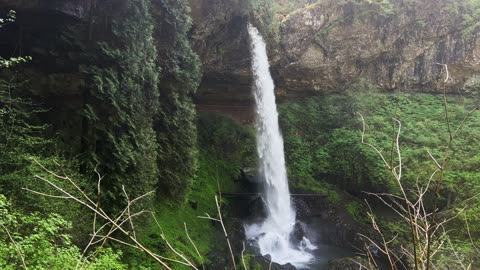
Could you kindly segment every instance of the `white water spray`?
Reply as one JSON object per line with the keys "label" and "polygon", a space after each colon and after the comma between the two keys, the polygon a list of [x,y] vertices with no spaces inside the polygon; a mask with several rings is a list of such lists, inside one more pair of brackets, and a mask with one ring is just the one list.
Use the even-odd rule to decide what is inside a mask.
{"label": "white water spray", "polygon": [[307,239],[308,245],[304,244],[295,248],[290,241],[290,235],[294,229],[296,218],[291,203],[285,164],[283,140],[280,132],[274,92],[274,84],[270,72],[265,42],[255,27],[248,25],[248,31],[251,39],[252,67],[255,83],[256,118],[257,138],[257,150],[260,160],[260,172],[265,181],[265,196],[269,214],[263,224],[255,224],[246,226],[246,234],[248,239],[256,239],[259,245],[261,254],[265,255],[269,254],[274,262],[281,264],[291,263],[296,266],[302,266],[312,260],[313,256],[306,251],[315,247]]}

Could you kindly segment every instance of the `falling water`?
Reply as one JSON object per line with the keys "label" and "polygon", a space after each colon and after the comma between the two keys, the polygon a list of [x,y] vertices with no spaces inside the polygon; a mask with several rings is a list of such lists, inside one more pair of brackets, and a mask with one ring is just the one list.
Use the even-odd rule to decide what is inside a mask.
{"label": "falling water", "polygon": [[257,150],[260,160],[260,172],[265,180],[265,197],[268,210],[268,216],[262,224],[254,224],[246,226],[247,239],[255,239],[258,243],[262,255],[269,254],[274,262],[281,264],[291,263],[296,266],[301,266],[313,259],[312,255],[305,251],[314,247],[310,245],[304,245],[310,242],[306,238],[297,248],[290,242],[290,235],[294,228],[296,219],[294,209],[292,208],[285,165],[283,139],[280,132],[274,92],[274,84],[270,72],[265,42],[255,27],[248,25],[248,31],[251,39],[252,67],[255,83],[256,117],[257,139]]}

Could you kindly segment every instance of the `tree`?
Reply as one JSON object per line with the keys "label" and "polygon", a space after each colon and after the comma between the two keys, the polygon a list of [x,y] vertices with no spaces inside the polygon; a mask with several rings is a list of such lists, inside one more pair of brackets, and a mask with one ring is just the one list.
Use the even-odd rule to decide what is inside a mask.
{"label": "tree", "polygon": [[[90,57],[89,64],[84,65],[82,70],[87,79],[87,85],[84,112],[85,117],[83,126],[82,149],[89,157],[88,161],[91,165],[85,172],[98,165],[98,169],[105,177],[104,181],[109,187],[105,198],[111,206],[124,201],[116,195],[122,196],[121,185],[135,186],[131,196],[136,196],[154,189],[158,181],[158,171],[156,163],[158,156],[156,134],[153,128],[153,120],[158,111],[158,101],[159,97],[158,84],[159,70],[156,65],[157,55],[153,37],[153,24],[150,9],[150,2],[145,0],[134,0],[125,2],[116,9],[116,16],[111,20],[111,33],[100,35],[93,45],[87,46],[86,54]],[[103,29],[101,25],[97,25],[99,32]],[[108,1],[102,8],[108,8]]]}
{"label": "tree", "polygon": [[160,97],[160,112],[155,119],[154,127],[157,135],[158,147],[159,188],[159,192],[177,200],[184,200],[191,187],[192,181],[196,175],[198,159],[197,140],[197,132],[195,124],[196,114],[192,98],[199,84],[201,77],[200,62],[198,57],[191,47],[188,36],[192,23],[189,13],[190,11],[188,1],[184,0],[163,0],[155,2],[155,7],[163,12],[156,22],[155,34],[159,39],[159,64],[162,68],[161,81],[159,85]]}
{"label": "tree", "polygon": [[[30,57],[13,57],[6,59],[0,57],[0,69],[3,68],[9,68],[21,63],[25,62],[31,59]],[[6,16],[6,18],[0,18],[0,29],[6,25],[15,21],[16,17],[16,12],[12,10],[10,10]]]}

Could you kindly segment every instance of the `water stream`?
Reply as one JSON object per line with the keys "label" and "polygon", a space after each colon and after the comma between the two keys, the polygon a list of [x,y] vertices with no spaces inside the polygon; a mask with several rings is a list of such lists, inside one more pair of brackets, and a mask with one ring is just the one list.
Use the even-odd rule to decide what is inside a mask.
{"label": "water stream", "polygon": [[313,260],[312,250],[317,249],[305,237],[296,247],[290,240],[290,236],[294,229],[296,220],[295,213],[291,203],[285,164],[283,140],[278,123],[278,114],[275,101],[274,88],[274,83],[270,73],[265,41],[254,26],[248,25],[248,30],[251,42],[252,60],[252,67],[254,78],[254,94],[256,105],[257,150],[260,161],[260,174],[265,182],[265,199],[268,210],[267,218],[260,224],[252,224],[245,226],[247,239],[254,239],[258,244],[262,255],[270,255],[273,262],[281,264],[289,263],[300,268]]}

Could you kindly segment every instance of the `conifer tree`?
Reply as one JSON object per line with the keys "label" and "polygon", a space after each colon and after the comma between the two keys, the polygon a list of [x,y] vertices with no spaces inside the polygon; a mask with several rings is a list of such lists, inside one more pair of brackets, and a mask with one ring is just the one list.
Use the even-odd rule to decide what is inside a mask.
{"label": "conifer tree", "polygon": [[200,70],[200,62],[196,53],[192,49],[187,36],[192,24],[188,1],[182,0],[164,0],[155,2],[156,8],[161,11],[162,16],[157,17],[155,33],[159,41],[160,54],[159,63],[162,68],[160,87],[160,108],[161,112],[155,120],[155,129],[157,133],[159,158],[158,163],[160,174],[160,180],[159,185],[161,193],[177,199],[183,199],[188,192],[195,175],[197,166],[197,135],[195,123],[196,115],[192,97],[198,87],[201,75]]}
{"label": "conifer tree", "polygon": [[[157,55],[153,37],[153,27],[149,1],[143,0],[131,0],[119,2],[116,8],[116,16],[108,22],[110,29],[104,29],[104,24],[97,25],[98,32],[103,32],[89,49],[88,55],[92,57],[90,65],[86,65],[83,70],[87,78],[87,86],[84,110],[85,118],[83,129],[83,148],[90,156],[91,169],[98,165],[98,170],[104,177],[103,183],[107,190],[107,200],[112,203],[121,202],[122,185],[127,186],[132,197],[148,192],[155,188],[158,172],[156,163],[157,157],[157,144],[153,127],[153,120],[157,111],[159,94],[158,89],[158,71],[156,63]],[[110,4],[107,0],[99,10],[104,10]],[[99,13],[99,21],[104,17]],[[104,34],[108,30],[108,35]]]}

